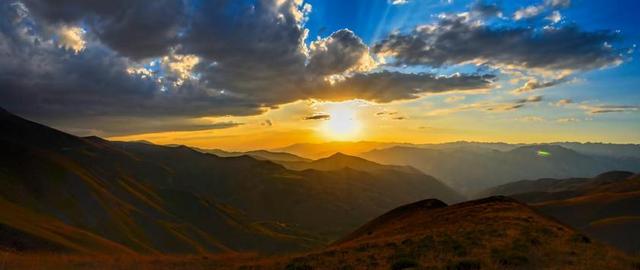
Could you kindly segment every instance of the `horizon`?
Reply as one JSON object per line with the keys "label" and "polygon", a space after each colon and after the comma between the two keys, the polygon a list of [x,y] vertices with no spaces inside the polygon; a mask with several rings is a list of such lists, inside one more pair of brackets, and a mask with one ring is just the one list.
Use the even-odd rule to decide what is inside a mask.
{"label": "horizon", "polygon": [[93,135],[112,140],[145,140],[159,144],[175,144],[240,151],[279,148],[295,143],[318,143],[334,141],[404,142],[417,144],[459,141],[500,141],[508,143],[541,143],[563,141],[618,143],[640,143],[640,63],[635,58],[640,32],[631,18],[639,3],[625,0],[613,6],[606,1],[537,0],[518,2],[417,0],[413,1],[261,0],[247,0],[216,5],[202,0],[169,0],[155,5],[116,3],[111,7],[95,3],[77,6],[72,3],[56,5],[40,0],[3,2],[0,6],[0,53],[7,56],[0,59],[0,105],[13,113],[79,136]]}

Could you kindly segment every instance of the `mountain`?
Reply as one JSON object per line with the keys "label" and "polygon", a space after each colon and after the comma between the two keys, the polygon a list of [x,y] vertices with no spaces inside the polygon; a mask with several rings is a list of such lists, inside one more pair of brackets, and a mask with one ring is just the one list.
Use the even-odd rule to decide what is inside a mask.
{"label": "mountain", "polygon": [[428,190],[433,193],[441,195],[440,197],[449,202],[457,202],[462,201],[464,197],[434,178],[425,174],[414,168],[409,166],[382,165],[365,159],[340,153],[336,153],[328,157],[310,161],[282,162],[284,161],[276,162],[291,170],[302,171],[308,170],[327,171],[354,170],[367,173],[372,177],[379,178],[378,185],[382,182],[388,182],[387,186],[393,186],[395,183],[406,182],[423,183],[417,188]]}
{"label": "mountain", "polygon": [[222,157],[235,157],[239,156],[246,155],[262,160],[268,160],[276,162],[305,162],[312,160],[304,158],[292,154],[284,152],[275,152],[264,150],[257,150],[245,152],[231,152],[223,150],[217,149],[210,149],[192,148],[204,153],[208,153],[216,155]]}
{"label": "mountain", "polygon": [[327,157],[315,160],[286,162],[286,161],[276,162],[282,165],[289,169],[299,171],[312,169],[313,170],[327,171],[338,170],[346,168],[375,173],[376,172],[393,171],[393,170],[411,174],[423,174],[416,169],[409,166],[383,165],[359,157],[348,155],[339,152]]}
{"label": "mountain", "polygon": [[359,156],[378,163],[412,166],[441,180],[458,191],[468,194],[474,194],[490,187],[522,179],[553,178],[588,177],[604,171],[617,170],[640,170],[640,159],[627,157],[593,156],[585,154],[557,145],[538,145],[522,146],[506,151],[501,151],[483,147],[473,147],[468,145],[465,147],[433,149],[400,146],[370,151]]}
{"label": "mountain", "polygon": [[583,231],[588,235],[594,238],[618,247],[632,253],[640,252],[640,198],[640,175],[622,171],[612,171],[592,178],[546,179],[519,181],[490,189],[482,194],[500,194],[509,195],[527,203],[541,211]]}
{"label": "mountain", "polygon": [[[49,250],[94,253],[152,253],[156,252],[183,253],[217,252],[239,250],[259,250],[268,251],[296,249],[317,244],[315,241],[256,222],[239,211],[210,197],[205,197],[183,190],[175,189],[170,186],[152,185],[146,179],[156,177],[170,180],[175,170],[149,163],[130,153],[123,151],[118,145],[96,137],[80,138],[22,119],[5,111],[0,111],[0,146],[3,150],[0,155],[0,243],[5,248],[16,250]],[[155,146],[144,143],[134,143],[138,145]],[[174,149],[181,152],[187,149]]]}
{"label": "mountain", "polygon": [[184,146],[169,147],[140,142],[112,142],[96,137],[79,138],[21,118],[2,110],[0,114],[0,146],[3,150],[0,157],[0,220],[3,247],[13,249],[45,250],[54,249],[100,253],[128,252],[145,253],[183,253],[237,251],[259,251],[268,252],[303,249],[320,245],[351,230],[365,221],[397,205],[427,197],[437,197],[449,202],[459,199],[435,179],[423,176],[404,178],[346,168],[328,171],[311,170],[293,171],[268,160],[259,160],[250,156],[222,157],[200,152]]}
{"label": "mountain", "polygon": [[373,149],[390,147],[398,145],[406,145],[401,143],[394,143],[372,142],[362,141],[360,142],[338,142],[316,143],[300,143],[281,148],[274,149],[274,151],[291,153],[292,154],[310,159],[317,159],[327,157],[337,153],[343,153],[349,155],[358,155],[361,153],[369,151]]}
{"label": "mountain", "polygon": [[[149,177],[139,176],[155,186],[169,186],[176,189],[189,191],[204,196],[215,198],[224,203],[238,208],[252,217],[262,220],[273,220],[289,224],[294,224],[329,237],[336,237],[352,229],[368,219],[397,205],[426,197],[437,197],[449,202],[460,200],[457,195],[449,193],[450,189],[439,189],[443,184],[433,178],[425,177],[399,178],[348,168],[326,171],[315,170],[293,171],[268,160],[257,160],[248,156],[231,157],[223,158],[198,152],[186,147],[173,148],[154,145],[131,143],[116,143],[122,150],[134,155],[145,162],[171,169],[172,174],[169,178],[161,175]],[[440,195],[440,191],[447,192]]]}
{"label": "mountain", "polygon": [[491,197],[448,206],[439,200],[428,199],[398,207],[374,219],[327,248],[323,250],[291,258],[284,264],[287,269],[369,269],[631,269],[635,268],[633,260],[621,252],[595,241],[567,226],[543,215],[526,205],[506,197]]}

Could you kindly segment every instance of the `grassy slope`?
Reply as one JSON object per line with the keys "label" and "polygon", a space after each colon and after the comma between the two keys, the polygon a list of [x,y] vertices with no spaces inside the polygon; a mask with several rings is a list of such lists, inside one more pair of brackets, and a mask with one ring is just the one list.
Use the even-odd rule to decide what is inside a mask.
{"label": "grassy slope", "polygon": [[544,213],[555,217],[595,238],[632,253],[640,252],[640,211],[640,175],[621,171],[612,171],[592,178],[570,179],[545,179],[529,181],[521,181],[497,187],[486,192],[486,194],[500,194],[512,196],[535,207]]}
{"label": "grassy slope", "polygon": [[340,241],[324,249],[303,254],[273,257],[262,257],[250,255],[239,255],[223,257],[182,257],[160,256],[154,260],[148,257],[63,257],[48,255],[43,256],[31,255],[42,262],[37,268],[30,267],[30,255],[9,255],[6,264],[11,269],[127,269],[134,265],[139,269],[403,269],[408,266],[417,269],[640,269],[640,258],[632,258],[605,245],[593,241],[570,228],[540,214],[528,206],[504,197],[493,197],[449,206],[435,200],[427,200],[397,208],[363,226]]}

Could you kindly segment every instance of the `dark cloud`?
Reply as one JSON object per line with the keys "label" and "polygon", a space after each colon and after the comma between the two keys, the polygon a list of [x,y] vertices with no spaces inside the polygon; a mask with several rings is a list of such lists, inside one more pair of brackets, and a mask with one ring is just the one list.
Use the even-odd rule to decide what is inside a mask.
{"label": "dark cloud", "polygon": [[589,70],[604,67],[622,61],[620,52],[605,44],[611,44],[619,38],[614,31],[598,31],[592,32],[584,31],[574,24],[557,28],[536,29],[527,27],[494,27],[484,24],[474,24],[469,22],[466,17],[451,15],[443,17],[436,25],[418,27],[410,33],[393,33],[373,47],[373,51],[380,54],[393,56],[393,65],[426,65],[436,67],[473,62],[478,65],[485,64],[496,66],[502,66],[506,65],[524,68],[536,68],[548,70]]}
{"label": "dark cloud", "polygon": [[494,75],[456,74],[449,76],[439,76],[427,73],[405,73],[386,71],[371,73],[357,74],[333,85],[325,90],[324,93],[319,93],[320,98],[324,94],[327,99],[339,99],[361,98],[377,102],[389,102],[394,100],[411,99],[417,98],[419,94],[430,93],[437,93],[457,90],[462,91],[485,89],[490,88],[495,79]]}
{"label": "dark cloud", "polygon": [[516,100],[515,103],[520,104],[528,103],[532,103],[539,102],[543,100],[543,96],[532,96],[522,99]]}
{"label": "dark cloud", "polygon": [[186,22],[184,0],[112,0],[108,1],[96,0],[23,0],[31,13],[37,18],[52,24],[76,24],[84,22],[101,41],[122,54],[137,59],[163,55],[167,53],[169,48],[176,44],[181,27]]}
{"label": "dark cloud", "polygon": [[[93,135],[102,136],[116,136],[171,131],[196,131],[226,129],[244,125],[244,123],[230,121],[222,122],[212,122],[200,119],[168,118],[164,117],[158,118],[122,117],[105,117],[77,118],[72,117],[61,120],[55,120],[50,123],[61,129],[62,128],[79,136]],[[97,122],[102,124],[99,129],[86,128],[91,126],[91,122]]]}
{"label": "dark cloud", "polygon": [[332,117],[328,114],[313,114],[315,115],[305,117],[304,119],[307,120],[327,120],[331,118]]}
{"label": "dark cloud", "polygon": [[368,48],[359,37],[349,30],[343,29],[333,33],[328,38],[315,41],[311,45],[309,62],[306,69],[311,73],[318,75],[326,75],[339,74],[357,66],[363,57],[367,57],[369,53]]}
{"label": "dark cloud", "polygon": [[273,124],[271,120],[267,119],[260,123],[261,126],[265,126],[269,127],[273,126]]}
{"label": "dark cloud", "polygon": [[[192,120],[202,116],[253,115],[295,100],[314,98],[336,101],[357,98],[380,102],[418,98],[421,94],[490,89],[497,77],[489,74],[459,74],[444,76],[426,73],[405,73],[372,68],[377,64],[370,56],[368,46],[352,31],[343,28],[306,46],[307,33],[304,24],[309,7],[296,0],[243,0],[235,1],[171,0],[109,1],[87,0],[24,0],[27,10],[22,10],[18,2],[0,1],[0,105],[11,111],[39,120],[79,130],[96,130],[105,134],[123,134],[127,132],[216,128],[210,123],[196,123]],[[446,16],[437,25],[419,28],[408,34],[394,33],[373,48],[374,52],[395,55],[392,64],[442,66],[474,61],[491,65],[513,65],[528,68],[585,70],[606,66],[622,59],[610,45],[617,37],[612,32],[585,32],[574,26],[543,30],[524,28],[493,28],[484,24],[471,24],[468,18]],[[82,27],[81,49],[68,46],[60,36],[60,27]],[[470,8],[476,19],[498,16],[500,9],[497,5],[477,2]],[[188,68],[178,65],[174,71],[171,65],[187,56],[197,60]],[[145,70],[135,74],[127,71],[148,67],[151,60],[155,60],[155,71]],[[117,129],[125,120],[138,130]],[[553,0],[548,6],[564,6],[568,1]],[[509,104],[522,107],[526,102]],[[542,88],[546,83],[537,83],[536,88]]]}
{"label": "dark cloud", "polygon": [[471,6],[470,10],[473,16],[474,15],[480,17],[489,17],[500,16],[502,12],[501,8],[498,4],[494,3],[488,3],[484,1],[475,1]]}

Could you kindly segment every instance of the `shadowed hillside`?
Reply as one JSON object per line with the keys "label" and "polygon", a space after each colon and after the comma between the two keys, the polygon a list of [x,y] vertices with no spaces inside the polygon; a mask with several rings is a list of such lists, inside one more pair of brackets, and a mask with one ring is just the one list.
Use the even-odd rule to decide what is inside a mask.
{"label": "shadowed hillside", "polygon": [[[347,168],[328,171],[310,170],[292,171],[272,162],[247,156],[225,158],[199,152],[183,146],[169,147],[140,142],[111,142],[95,137],[79,138],[20,118],[3,111],[0,115],[0,127],[8,132],[0,133],[0,143],[3,148],[0,171],[1,203],[0,219],[8,248],[50,249],[95,252],[116,249],[124,251],[186,253],[249,250],[268,251],[297,250],[315,246],[348,232],[365,221],[397,205],[426,197],[436,197],[448,201],[458,200],[457,195],[444,186],[436,180],[422,175],[404,178],[393,174],[379,174]],[[70,230],[82,231],[82,239],[61,238],[52,233],[64,225]]]}
{"label": "shadowed hillside", "polygon": [[96,253],[139,252],[160,252],[183,253],[216,252],[236,250],[270,250],[295,249],[315,244],[315,240],[307,239],[256,223],[241,212],[212,198],[173,188],[169,185],[152,185],[148,179],[153,178],[170,181],[174,172],[169,168],[149,163],[109,142],[98,138],[78,138],[20,118],[3,111],[0,115],[0,125],[4,131],[0,136],[0,144],[2,148],[0,174],[0,216],[2,243],[7,249],[22,250],[54,250]]}
{"label": "shadowed hillside", "polygon": [[543,216],[528,206],[506,197],[492,197],[448,206],[439,200],[426,200],[399,207],[371,221],[325,250],[291,259],[287,264],[292,269],[364,269],[633,269],[633,261],[624,254],[597,242],[554,220]]}
{"label": "shadowed hillside", "polygon": [[621,171],[613,171],[590,178],[550,179],[528,180],[516,182],[493,188],[485,192],[481,195],[500,194],[509,195],[529,204],[543,212],[577,228],[594,238],[633,253],[640,252],[640,198],[640,175]]}

